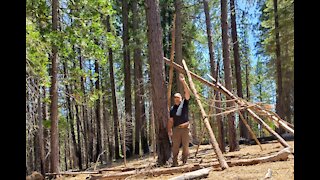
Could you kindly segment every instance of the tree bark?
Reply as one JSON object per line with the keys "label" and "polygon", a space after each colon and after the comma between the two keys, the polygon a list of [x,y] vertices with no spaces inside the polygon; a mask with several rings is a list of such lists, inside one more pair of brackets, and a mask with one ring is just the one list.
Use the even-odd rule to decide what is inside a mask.
{"label": "tree bark", "polygon": [[[133,150],[132,132],[132,108],[131,87],[131,70],[130,59],[129,40],[128,19],[128,0],[122,0],[122,11],[123,29],[123,33],[122,37],[123,41],[123,48],[124,68],[124,78],[125,84],[124,82],[125,96],[125,114],[126,121],[128,125],[127,131],[128,131],[126,138],[127,142],[126,143],[128,147],[127,156],[128,157],[130,157]],[[129,127],[129,123],[130,125],[131,127]]]}
{"label": "tree bark", "polygon": [[[50,164],[50,155],[46,156],[47,155],[49,151],[49,147],[47,148],[48,143],[49,145],[49,129],[48,129],[44,127],[43,128],[44,132],[43,133],[44,137],[43,142],[44,140],[45,156],[45,168],[44,166],[45,172],[50,172],[50,168],[49,170]],[[46,90],[45,86],[42,86],[43,92],[42,110],[43,120],[47,120],[47,104],[45,100],[46,98]]]}
{"label": "tree bark", "polygon": [[[183,59],[182,50],[182,18],[181,11],[183,4],[182,0],[176,0],[175,2],[174,0],[175,12],[176,16],[175,27],[175,61],[180,65],[182,65],[182,57]],[[177,87],[177,91],[183,94],[183,85],[180,83],[176,83]],[[179,77],[177,73],[176,76],[176,82],[179,82]]]}
{"label": "tree bark", "polygon": [[[228,31],[227,16],[227,0],[221,0],[221,23],[222,35],[223,55],[224,69],[225,83],[225,87],[230,91],[232,91],[232,77],[230,60],[229,53]],[[236,135],[235,122],[235,115],[236,114],[232,113],[227,115],[228,119],[228,140],[230,148],[230,152],[239,150],[239,145],[237,141]],[[234,102],[227,102],[227,107],[231,107],[234,106]],[[229,99],[228,96],[227,99]]]}
{"label": "tree bark", "polygon": [[[171,33],[172,41],[170,55],[170,61],[172,62],[174,61],[175,47],[175,28],[176,16],[174,13],[173,22],[173,26],[171,30]],[[168,109],[170,109],[171,105],[171,96],[173,76],[173,68],[174,67],[170,66],[169,73],[169,80],[167,96],[168,96]]]}
{"label": "tree bark", "polygon": [[[106,154],[105,159],[107,162],[109,157],[109,161],[113,162],[112,161],[112,154],[111,152],[113,149],[111,145],[110,140],[112,136],[110,132],[110,128],[109,123],[110,123],[109,118],[110,120],[110,115],[108,112],[108,102],[106,98],[107,95],[104,95],[103,98],[102,108],[103,112],[103,123],[102,123],[104,128],[103,129],[103,139],[107,140],[106,141],[106,143],[104,143],[104,149],[107,149],[106,147],[108,147],[108,155],[107,157],[107,152]],[[106,88],[108,87],[108,84],[106,80],[105,81],[105,86],[102,86],[102,90],[103,92],[107,92]],[[105,78],[108,79],[108,77]]]}
{"label": "tree bark", "polygon": [[[113,62],[113,52],[111,48],[108,48],[108,55],[109,65],[110,81],[112,97],[112,110],[113,114],[114,130],[115,147],[114,150],[115,158],[118,159],[120,158],[119,139],[118,134],[119,130],[119,126],[118,113],[116,96],[115,87],[114,75]],[[107,31],[110,32],[111,32],[110,21],[110,16],[107,16],[107,21],[106,19],[107,25]]]}
{"label": "tree bark", "polygon": [[[83,93],[83,103],[86,105],[82,105],[82,113],[84,129],[83,136],[84,134],[84,146],[85,150],[86,164],[86,168],[88,168],[89,164],[89,152],[88,145],[89,147],[89,142],[87,137],[89,136],[88,121],[87,101],[86,98],[85,84],[85,80],[83,76],[80,76],[81,88],[81,89]],[[79,66],[81,71],[83,70],[81,50],[79,47]]]}
{"label": "tree bark", "polygon": [[[236,15],[235,5],[234,0],[230,0],[230,4],[231,24],[232,41],[233,45],[233,53],[235,69],[236,82],[237,92],[238,97],[244,98],[243,97],[243,91],[242,84],[241,69],[239,51],[239,44],[237,34]],[[240,134],[240,138],[241,137],[248,139],[248,131],[246,128],[245,124],[241,121],[239,121]]]}
{"label": "tree bark", "polygon": [[83,161],[82,157],[81,142],[81,135],[80,137],[81,131],[80,116],[79,107],[76,103],[75,101],[74,105],[75,104],[76,121],[77,133],[77,149],[78,165],[79,169],[81,170],[83,169],[82,165]]}
{"label": "tree bark", "polygon": [[[206,20],[206,25],[208,44],[209,52],[211,71],[212,76],[216,78],[216,72],[217,68],[214,56],[213,44],[211,28],[210,17],[209,9],[208,0],[203,0],[205,16]],[[219,146],[222,152],[225,152],[225,145],[224,140],[223,125],[222,116],[217,116],[216,119],[218,127],[218,140]],[[215,101],[216,111],[216,113],[221,113],[221,110],[219,109],[221,106],[220,102]],[[214,92],[215,96],[218,101],[221,99],[220,96],[219,92],[215,91]]]}
{"label": "tree bark", "polygon": [[167,97],[162,95],[168,93],[165,85],[164,68],[163,58],[162,41],[162,30],[160,24],[160,17],[159,6],[158,1],[148,0],[146,2],[146,13],[148,32],[148,49],[150,69],[152,90],[152,101],[157,103],[153,103],[154,113],[156,128],[156,135],[157,149],[158,159],[157,161],[159,165],[164,165],[171,156],[170,144],[166,126],[169,116],[167,105]]}
{"label": "tree bark", "polygon": [[[78,146],[76,140],[75,134],[74,123],[74,115],[72,106],[71,97],[68,97],[72,95],[72,93],[73,93],[71,88],[69,88],[68,84],[65,84],[66,94],[67,94],[66,98],[68,113],[68,117],[70,125],[71,132],[72,142],[75,152],[72,153],[72,154],[76,153],[77,158],[79,163],[79,159]],[[67,63],[65,62],[63,63],[64,79],[66,79],[68,78],[67,73],[68,75],[67,68]]]}
{"label": "tree bark", "polygon": [[[58,120],[58,63],[59,65],[58,56],[58,50],[57,46],[53,44],[52,47],[52,70],[51,87],[50,91],[51,103],[50,109],[51,123],[51,172],[56,173],[58,173],[60,164],[59,163],[59,141]],[[52,31],[57,33],[58,29],[58,15],[59,1],[57,0],[52,0]]]}
{"label": "tree bark", "polygon": [[[278,4],[277,0],[273,0],[274,12],[275,31],[276,50],[276,66],[277,82],[277,86],[276,93],[277,91],[276,102],[276,113],[282,118],[284,118],[283,101],[283,96],[282,77],[282,72],[281,57],[280,40],[279,31],[278,8]],[[280,134],[284,133],[284,129],[283,128],[276,129],[276,131]]]}
{"label": "tree bark", "polygon": [[39,129],[38,134],[39,143],[40,153],[40,166],[41,174],[44,175],[45,175],[45,146],[44,141],[45,143],[43,136],[44,138],[43,131],[44,127],[43,126],[43,119],[42,112],[41,101],[43,101],[41,97],[41,90],[40,92],[41,87],[39,85],[39,89],[38,110],[38,125]]}
{"label": "tree bark", "polygon": [[[101,129],[102,131],[101,124],[102,119],[101,104],[101,97],[99,93],[98,98],[96,101],[96,107],[95,111],[96,113],[96,117],[97,123],[96,121],[97,129],[97,137],[96,152],[96,156],[94,159],[94,161],[96,161],[98,157],[99,154],[102,153],[103,149],[102,148],[102,136]],[[99,64],[97,60],[95,60],[95,73],[97,73],[97,79],[95,82],[95,87],[96,91],[100,92],[100,75]],[[105,158],[105,156],[103,154],[101,158],[100,159],[102,163]]]}
{"label": "tree bark", "polygon": [[137,155],[141,154],[140,153],[140,144],[141,128],[142,108],[142,95],[141,91],[142,73],[141,57],[140,40],[138,36],[139,30],[138,21],[139,23],[139,18],[137,0],[133,0],[132,3],[132,19],[133,29],[132,27],[134,41],[135,45],[134,52],[134,76],[135,102],[135,122],[136,120],[135,127],[135,148],[134,153]]}

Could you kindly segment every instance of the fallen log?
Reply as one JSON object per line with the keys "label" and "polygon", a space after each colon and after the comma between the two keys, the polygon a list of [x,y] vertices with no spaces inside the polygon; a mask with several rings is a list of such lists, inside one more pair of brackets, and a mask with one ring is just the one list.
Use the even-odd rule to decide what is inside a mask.
{"label": "fallen log", "polygon": [[[214,168],[219,168],[218,171],[220,168],[220,163],[218,162],[208,162],[210,163],[194,164],[181,166],[177,167],[165,168],[148,170],[144,169],[140,170],[141,171],[135,170],[125,172],[109,174],[104,174],[94,175],[96,174],[91,175],[91,176],[90,180],[99,180],[120,179],[124,179],[129,176],[138,175],[145,176],[143,175],[150,176],[158,176],[164,174],[182,173],[189,172],[209,167]],[[238,166],[244,166],[257,164],[262,163],[278,161],[283,161],[288,159],[288,155],[292,153],[291,152],[290,148],[286,148],[272,155],[263,157],[248,159],[232,160],[226,161],[229,167]]]}
{"label": "fallen log", "polygon": [[237,166],[250,165],[262,163],[269,162],[279,161],[283,161],[288,159],[288,155],[291,154],[291,148],[289,147],[287,148],[285,148],[273,155],[262,157],[250,159],[242,159],[235,161],[231,161],[229,166]]}
{"label": "fallen log", "polygon": [[199,169],[202,167],[198,164],[193,164],[195,165],[188,165],[176,167],[169,168],[165,168],[148,170],[144,169],[139,171],[137,170],[130,171],[126,172],[119,173],[107,174],[101,175],[103,174],[97,175],[93,175],[90,180],[100,180],[119,179],[123,179],[129,176],[138,175],[154,176],[158,176],[162,174],[182,173],[187,172],[194,171]]}
{"label": "fallen log", "polygon": [[210,167],[208,168],[206,168],[202,169],[187,173],[181,175],[173,178],[168,179],[170,180],[190,180],[194,179],[203,178],[207,177],[209,174],[209,172],[213,169]]}
{"label": "fallen log", "polygon": [[[268,156],[255,158],[249,159],[243,159],[228,161],[227,162],[229,166],[229,167],[238,166],[245,166],[257,164],[262,163],[279,161],[283,161],[288,159],[288,155],[291,154],[291,148],[289,147],[287,147],[276,153],[272,155]],[[216,162],[209,162],[211,163],[201,164],[201,167],[207,167],[211,166],[215,168],[219,167],[219,164]]]}
{"label": "fallen log", "polygon": [[83,171],[81,172],[66,172],[52,173],[46,173],[46,176],[49,175],[47,176],[52,175],[72,175],[87,174],[98,174],[101,172],[97,171]]}

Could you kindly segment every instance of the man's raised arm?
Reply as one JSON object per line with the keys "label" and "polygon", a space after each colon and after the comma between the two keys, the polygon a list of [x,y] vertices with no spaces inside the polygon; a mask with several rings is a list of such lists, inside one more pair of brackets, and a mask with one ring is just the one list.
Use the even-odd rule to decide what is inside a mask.
{"label": "man's raised arm", "polygon": [[183,74],[180,73],[179,75],[179,79],[183,85],[184,89],[184,91],[185,99],[188,100],[190,99],[190,92],[186,82]]}

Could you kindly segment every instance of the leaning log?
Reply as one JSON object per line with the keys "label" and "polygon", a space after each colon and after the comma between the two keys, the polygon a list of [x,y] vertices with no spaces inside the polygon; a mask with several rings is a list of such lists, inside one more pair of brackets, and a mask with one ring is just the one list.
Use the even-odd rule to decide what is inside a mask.
{"label": "leaning log", "polygon": [[255,135],[253,131],[243,116],[240,110],[239,111],[240,118],[245,125],[248,130],[248,131],[251,135],[252,137],[259,146],[262,152],[263,150],[263,149],[259,141]]}
{"label": "leaning log", "polygon": [[224,157],[223,156],[216,139],[209,122],[208,119],[206,112],[205,112],[198,95],[197,91],[193,82],[192,79],[191,75],[186,64],[184,60],[182,60],[183,65],[185,70],[188,77],[189,82],[191,90],[192,90],[199,107],[202,115],[203,121],[208,131],[210,138],[211,143],[213,147],[215,153],[217,154],[221,168],[223,169],[227,169],[228,167],[228,166]]}
{"label": "leaning log", "polygon": [[[238,98],[223,86],[213,78],[214,77],[209,76],[213,81],[215,83],[212,83],[206,80],[192,72],[190,72],[190,75],[194,78],[207,85],[211,87],[225,95],[231,99],[234,99],[237,104],[241,106],[243,106],[247,104],[248,103],[245,103],[243,99]],[[278,134],[274,131],[258,116],[249,108],[246,109],[253,118],[256,121],[260,124],[266,129],[273,135],[276,137],[277,137],[278,141],[285,147],[290,147],[290,145],[284,141],[284,139]],[[178,64],[174,62],[172,62],[172,67],[173,67],[178,71],[182,73],[186,73],[183,68],[183,67]],[[171,63],[170,60],[164,57],[164,59],[166,64],[170,64]]]}

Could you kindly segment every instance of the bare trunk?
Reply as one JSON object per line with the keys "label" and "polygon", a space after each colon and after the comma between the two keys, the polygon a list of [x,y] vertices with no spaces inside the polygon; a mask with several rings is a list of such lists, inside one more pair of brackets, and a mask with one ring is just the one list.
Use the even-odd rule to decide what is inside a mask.
{"label": "bare trunk", "polygon": [[40,92],[41,87],[39,85],[39,89],[38,110],[38,129],[39,127],[38,134],[39,143],[40,153],[40,166],[41,174],[44,175],[45,175],[45,148],[43,130],[44,129],[43,124],[42,110],[41,103],[42,100],[41,95],[41,90]]}
{"label": "bare trunk", "polygon": [[164,68],[163,56],[162,43],[162,30],[160,24],[160,17],[159,6],[158,1],[146,0],[146,12],[148,32],[148,49],[150,69],[152,90],[152,102],[157,102],[153,104],[155,120],[156,127],[157,145],[157,149],[158,159],[157,161],[159,165],[164,165],[171,156],[170,144],[168,134],[166,129],[168,118],[167,97],[162,95],[168,93],[165,85]]}
{"label": "bare trunk", "polygon": [[[240,59],[239,52],[239,44],[237,34],[236,18],[236,14],[234,0],[230,0],[230,4],[231,24],[231,29],[232,37],[234,58],[235,70],[236,81],[237,93],[238,97],[244,98],[243,97],[243,95],[242,84]],[[248,139],[249,133],[248,135],[248,131],[246,128],[245,124],[241,121],[239,121],[240,134],[240,138],[241,137]]]}
{"label": "bare trunk", "polygon": [[[96,153],[96,157],[93,159],[96,161],[98,157],[99,154],[102,153],[103,149],[102,148],[102,141],[101,124],[102,117],[101,106],[101,97],[102,96],[98,95],[98,99],[96,101],[96,107],[95,111],[96,113],[96,117],[97,123],[96,121],[97,129],[97,136]],[[95,60],[95,73],[97,73],[97,79],[95,82],[95,87],[96,91],[100,92],[100,77],[99,64],[97,60]],[[104,157],[106,156],[102,155],[101,155],[102,157],[100,158],[101,162],[102,163],[105,158]]]}
{"label": "bare trunk", "polygon": [[[58,173],[60,165],[59,164],[59,141],[58,120],[58,63],[59,65],[58,56],[58,50],[56,46],[57,45],[52,45],[52,70],[51,87],[50,91],[51,103],[50,109],[51,123],[51,172],[56,173]],[[57,31],[58,29],[58,15],[59,1],[57,0],[53,0],[52,3],[52,23],[53,31]]]}
{"label": "bare trunk", "polygon": [[[175,27],[175,61],[180,65],[182,65],[182,57],[183,59],[182,50],[182,16],[181,11],[183,4],[182,0],[175,0],[174,3],[176,16]],[[180,83],[176,83],[177,87],[177,91],[182,94],[183,94],[183,85]],[[176,82],[179,82],[179,77],[177,73],[176,76]]]}
{"label": "bare trunk", "polygon": [[132,131],[132,108],[131,87],[131,71],[130,58],[129,41],[128,20],[128,0],[122,0],[122,11],[123,29],[123,33],[122,37],[123,41],[123,48],[124,68],[124,78],[125,84],[124,82],[125,96],[125,112],[126,116],[125,116],[127,124],[128,125],[130,124],[131,127],[128,127],[127,130],[128,132],[126,138],[127,142],[126,143],[128,147],[127,156],[128,157],[130,157],[133,150]]}
{"label": "bare trunk", "polygon": [[[89,134],[88,123],[88,115],[87,106],[86,93],[84,85],[85,84],[85,80],[83,76],[80,77],[81,85],[81,89],[83,93],[83,101],[85,105],[82,105],[82,113],[84,129],[83,135],[84,137],[84,145],[85,151],[84,149],[86,160],[86,168],[88,168],[89,156],[89,152],[88,148],[89,144],[88,138],[87,138]],[[82,70],[82,60],[81,49],[79,49],[79,62],[80,70]]]}
{"label": "bare trunk", "polygon": [[[112,97],[112,110],[113,114],[114,132],[115,146],[114,150],[115,158],[118,159],[120,158],[119,141],[118,135],[119,129],[118,111],[117,106],[115,88],[114,74],[113,63],[113,52],[111,48],[109,48],[108,51],[109,68],[110,76],[110,81]],[[107,21],[106,19],[107,25],[107,31],[110,32],[111,32],[110,23],[110,16],[107,16]]]}
{"label": "bare trunk", "polygon": [[[43,142],[44,140],[45,156],[45,172],[50,172],[49,168],[50,166],[50,155],[47,156],[48,152],[50,151],[49,148],[50,148],[49,145],[49,129],[48,129],[44,127],[44,133],[43,131],[44,138]],[[42,110],[43,120],[47,120],[47,104],[43,99],[42,104]],[[45,86],[42,87],[43,91],[43,97],[45,100],[46,96],[46,90]]]}
{"label": "bare trunk", "polygon": [[[72,142],[75,152],[71,153],[73,154],[76,153],[78,159],[78,148],[75,135],[74,122],[74,115],[72,106],[71,102],[72,103],[70,99],[72,98],[68,96],[70,96],[73,93],[70,86],[70,89],[69,87],[66,83],[65,87],[67,96],[66,97],[68,113],[68,117],[70,125],[71,131]],[[64,79],[67,79],[67,73],[68,75],[67,68],[67,63],[65,62],[63,63]],[[79,163],[79,158],[78,161]],[[71,168],[73,168],[72,166]]]}
{"label": "bare trunk", "polygon": [[[203,1],[204,5],[204,9],[206,21],[206,25],[208,42],[209,52],[210,60],[211,72],[212,76],[216,78],[217,80],[216,75],[218,70],[216,64],[214,56],[213,44],[210,19],[209,9],[208,0],[205,0]],[[225,152],[224,135],[223,131],[223,127],[222,116],[217,116],[216,119],[218,127],[218,140],[219,146],[222,152]],[[221,106],[220,102],[215,101],[216,111],[216,113],[221,113],[221,110],[219,109]],[[215,96],[218,101],[221,99],[218,91],[214,91]]]}
{"label": "bare trunk", "polygon": [[[225,86],[228,90],[232,92],[232,77],[230,60],[229,51],[228,33],[227,14],[227,1],[225,0],[221,0],[221,22],[222,36],[223,54],[224,70],[225,82]],[[231,113],[227,115],[228,119],[228,140],[230,148],[230,152],[234,151],[239,150],[239,145],[236,138],[235,119],[235,113]],[[230,107],[234,106],[234,102],[227,102],[227,107]],[[227,97],[228,101],[231,98]]]}
{"label": "bare trunk", "polygon": [[[283,96],[282,77],[281,56],[280,51],[281,53],[280,44],[279,30],[278,9],[278,5],[277,0],[273,0],[274,11],[275,31],[276,50],[276,65],[277,81],[277,85],[276,108],[276,112],[282,119],[284,118],[283,101]],[[281,128],[277,129],[275,130],[280,134],[284,133],[284,129],[280,127]]]}
{"label": "bare trunk", "polygon": [[82,158],[81,141],[81,135],[80,137],[81,129],[80,119],[79,115],[80,115],[79,111],[79,107],[76,103],[75,106],[76,113],[77,133],[77,141],[78,139],[77,145],[77,149],[78,165],[80,170],[81,170],[83,169],[82,164],[82,160],[83,162]]}
{"label": "bare trunk", "polygon": [[139,46],[140,46],[140,40],[138,37],[139,29],[138,25],[139,19],[137,0],[133,0],[132,3],[132,17],[133,29],[132,27],[134,41],[135,45],[134,52],[134,77],[135,101],[135,122],[136,120],[135,127],[135,154],[139,155],[140,151],[140,146],[141,120],[142,112],[141,99],[142,94],[140,89],[141,85],[140,84],[142,79],[141,74],[142,69],[141,68],[141,50]]}

